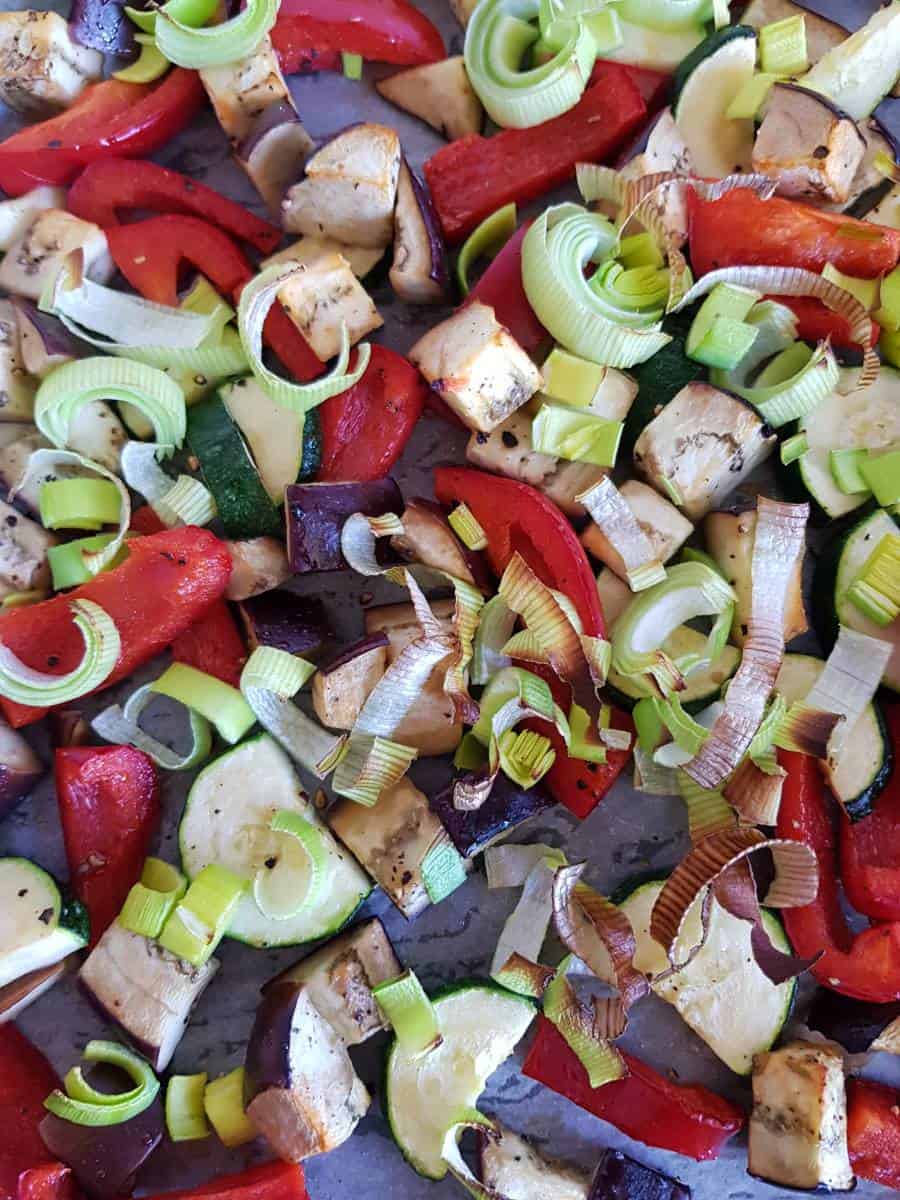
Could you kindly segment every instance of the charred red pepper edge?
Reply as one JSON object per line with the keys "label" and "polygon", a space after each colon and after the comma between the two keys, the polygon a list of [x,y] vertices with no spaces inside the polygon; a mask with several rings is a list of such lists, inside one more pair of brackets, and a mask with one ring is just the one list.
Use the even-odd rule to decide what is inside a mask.
{"label": "charred red pepper edge", "polygon": [[205,92],[197,72],[176,67],[155,85],[135,85],[112,79],[90,86],[68,110],[53,118],[22,129],[0,143],[0,188],[9,196],[19,196],[41,184],[67,185],[87,163],[114,157],[143,157],[162,147],[189,124],[205,101]]}
{"label": "charred red pepper edge", "polygon": [[893,766],[890,779],[877,799],[872,813],[855,823],[842,816],[840,835],[841,876],[848,900],[857,911],[880,921],[900,921],[900,757],[900,704],[893,704],[884,711],[893,753]]}
{"label": "charred red pepper edge", "polygon": [[832,818],[833,803],[814,760],[804,755],[781,751],[779,762],[787,770],[777,828],[779,837],[805,842],[816,853],[819,871],[819,891],[815,901],[805,907],[784,909],[783,918],[792,946],[798,955],[811,957],[824,949],[824,953],[810,971],[819,983],[845,995],[877,1003],[900,999],[900,922],[878,925],[854,935],[843,913],[839,886],[837,840]]}
{"label": "charred red pepper edge", "polygon": [[880,1083],[858,1079],[848,1079],[847,1084],[847,1125],[848,1147],[852,1167],[858,1176],[879,1183],[886,1187],[900,1190],[900,1092]]}
{"label": "charred red pepper edge", "polygon": [[39,1135],[38,1127],[46,1112],[43,1106],[44,1099],[59,1083],[55,1072],[43,1054],[10,1022],[0,1026],[0,1176],[0,1200],[17,1200],[19,1178],[22,1173],[53,1161]]}
{"label": "charred red pepper edge", "polygon": [[552,1024],[541,1015],[536,1037],[523,1065],[524,1074],[557,1092],[587,1111],[647,1145],[669,1150],[700,1161],[717,1158],[724,1143],[745,1125],[745,1115],[740,1109],[703,1086],[676,1084],[639,1059],[627,1053],[622,1054],[630,1073],[625,1077],[598,1088],[592,1088],[584,1067]]}
{"label": "charred red pepper edge", "polygon": [[764,265],[803,268],[820,274],[829,261],[840,271],[857,277],[872,278],[891,272],[900,258],[900,231],[813,208],[781,197],[762,200],[748,189],[736,189],[715,201],[704,200],[692,190],[688,190],[690,264],[697,277],[715,269],[739,265]]}
{"label": "charred red pepper edge", "polygon": [[304,1179],[303,1169],[300,1165],[281,1162],[270,1162],[233,1174],[221,1175],[205,1184],[192,1188],[155,1194],[146,1200],[192,1200],[199,1197],[220,1197],[224,1200],[308,1200]]}
{"label": "charred red pepper edge", "polygon": [[340,52],[357,54],[367,60],[410,66],[439,61],[447,55],[438,30],[424,14],[405,0],[283,0],[271,37],[283,69],[286,73],[323,68],[310,54],[339,56]]}
{"label": "charred red pepper edge", "polygon": [[160,213],[187,213],[208,221],[235,237],[249,243],[263,254],[272,254],[284,236],[281,229],[258,217],[239,204],[200,182],[178,172],[151,162],[128,159],[115,159],[89,164],[74,182],[68,192],[67,207],[70,212],[105,229],[122,223],[122,214],[141,210]]}

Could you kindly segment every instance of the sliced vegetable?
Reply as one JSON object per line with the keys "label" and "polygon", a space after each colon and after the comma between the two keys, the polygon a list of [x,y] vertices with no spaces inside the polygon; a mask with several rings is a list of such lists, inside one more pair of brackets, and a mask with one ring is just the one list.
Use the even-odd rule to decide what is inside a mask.
{"label": "sliced vegetable", "polygon": [[431,1052],[441,1044],[442,1038],[435,1009],[414,972],[407,971],[400,975],[378,984],[372,991],[389,1024],[394,1028],[397,1043],[404,1052],[414,1057]]}
{"label": "sliced vegetable", "polygon": [[88,944],[89,924],[87,911],[80,903],[66,896],[48,873],[26,858],[0,858],[0,890],[3,896],[5,917],[0,959],[0,986],[4,986],[32,972],[55,964]]}
{"label": "sliced vegetable", "polygon": [[101,1093],[90,1086],[77,1066],[67,1074],[65,1081],[66,1092],[56,1089],[47,1097],[44,1103],[49,1112],[72,1123],[93,1128],[123,1124],[144,1112],[155,1100],[159,1091],[159,1083],[150,1067],[137,1055],[116,1043],[94,1040],[87,1044],[82,1054],[84,1061],[101,1063],[118,1068],[127,1074],[135,1085],[127,1092],[110,1095]]}
{"label": "sliced vegetable", "polygon": [[244,1097],[245,1083],[245,1067],[239,1067],[207,1083],[203,1098],[204,1112],[220,1141],[228,1148],[238,1147],[256,1139],[258,1130],[246,1113]]}
{"label": "sliced vegetable", "polygon": [[172,1142],[192,1141],[206,1138],[210,1132],[206,1117],[204,1105],[204,1095],[208,1077],[204,1072],[192,1075],[174,1075],[170,1077],[166,1087],[165,1110],[167,1133]]}

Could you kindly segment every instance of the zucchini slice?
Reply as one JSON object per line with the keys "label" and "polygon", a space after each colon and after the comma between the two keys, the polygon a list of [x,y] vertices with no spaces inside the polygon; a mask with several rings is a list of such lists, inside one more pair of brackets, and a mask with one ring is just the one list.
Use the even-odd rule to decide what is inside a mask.
{"label": "zucchini slice", "polygon": [[[844,740],[838,762],[823,765],[829,785],[853,821],[868,815],[891,774],[893,756],[891,744],[878,701],[868,704],[856,725]],[[804,699],[824,668],[825,660],[802,654],[786,654],[776,682],[776,690],[781,693],[789,704]]]}
{"label": "zucchini slice", "polygon": [[192,880],[202,868],[214,862],[249,880],[278,853],[281,835],[273,833],[269,827],[278,810],[295,812],[322,831],[327,856],[322,868],[323,882],[317,902],[284,919],[267,918],[256,904],[250,888],[237,906],[227,935],[260,948],[300,944],[332,934],[345,924],[372,888],[361,868],[324,827],[299,783],[289,758],[271,737],[259,734],[217,758],[198,775],[189,793],[178,833],[183,869]]}
{"label": "zucchini slice", "polygon": [[251,455],[263,485],[273,503],[279,505],[283,502],[285,488],[303,478],[310,478],[318,468],[320,457],[319,417],[314,409],[305,415],[294,412],[273,400],[251,375],[230,381],[218,390],[218,394],[232,420],[240,431]]}
{"label": "zucchini slice", "polygon": [[[796,988],[794,979],[775,986],[757,966],[751,950],[751,924],[736,918],[712,899],[710,910],[710,926],[708,940],[690,964],[677,974],[653,984],[653,990],[670,1004],[717,1056],[738,1074],[748,1075],[752,1069],[753,1056],[773,1046],[789,1016]],[[642,881],[631,887],[626,883],[615,898],[631,922],[637,945],[634,966],[652,976],[666,970],[668,965],[664,950],[648,933],[652,908],[663,886],[665,877]],[[687,917],[678,954],[700,940],[700,902],[696,902]],[[791,948],[780,920],[770,912],[763,909],[763,920],[771,941],[779,949],[789,953]]]}
{"label": "zucchini slice", "polygon": [[604,54],[606,58],[667,73],[673,71],[705,38],[705,28],[700,24],[696,29],[660,31],[620,18],[619,23],[623,42],[617,48]]}
{"label": "zucchini slice", "polygon": [[52,965],[85,946],[89,938],[89,922],[87,912],[81,903],[64,897],[52,876],[34,863],[24,858],[11,857],[0,859],[0,987],[27,974]]}
{"label": "zucchini slice", "polygon": [[687,147],[695,173],[701,177],[722,178],[751,167],[755,123],[750,119],[728,119],[725,114],[733,99],[755,72],[757,48],[756,31],[746,26],[736,25],[726,27],[712,34],[684,60],[675,75],[676,98],[674,108],[675,120]]}
{"label": "zucchini slice", "polygon": [[530,1025],[536,1012],[531,1002],[494,985],[472,982],[456,985],[433,999],[443,1043],[423,1058],[412,1057],[394,1041],[388,1052],[386,1071],[386,1108],[392,1134],[405,1158],[418,1173],[430,1179],[442,1179],[448,1172],[440,1154],[445,1131],[474,1108],[488,1079],[511,1053]]}
{"label": "zucchini slice", "polygon": [[900,691],[900,622],[896,621],[886,627],[878,626],[862,613],[847,597],[848,590],[885,533],[897,533],[898,525],[884,510],[879,509],[864,518],[847,532],[838,536],[825,551],[819,561],[814,581],[814,594],[818,601],[813,607],[813,619],[822,642],[829,651],[835,642],[840,624],[867,635],[893,643],[894,651],[882,680],[883,685],[896,692]]}
{"label": "zucchini slice", "polygon": [[[710,666],[686,675],[686,688],[678,693],[679,699],[688,712],[697,712],[718,698],[724,685],[736,671],[741,655],[737,648],[729,644]],[[624,707],[631,708],[639,700],[657,693],[638,676],[627,676],[610,669],[607,685]],[[706,636],[688,626],[682,626],[663,642],[662,648],[673,660],[689,654],[702,653],[706,644]]]}

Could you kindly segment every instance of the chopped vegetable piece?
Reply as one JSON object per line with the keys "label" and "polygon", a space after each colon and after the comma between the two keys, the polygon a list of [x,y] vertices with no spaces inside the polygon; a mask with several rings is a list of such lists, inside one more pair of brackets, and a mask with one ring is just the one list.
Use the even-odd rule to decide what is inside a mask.
{"label": "chopped vegetable piece", "polygon": [[186,707],[197,711],[214,725],[222,738],[232,745],[239,741],[255,722],[256,718],[237,688],[230,685],[189,665],[180,662],[172,665],[152,685],[153,691],[179,701]]}
{"label": "chopped vegetable piece", "polygon": [[305,69],[309,52],[322,56],[334,51],[360,55],[363,59],[408,66],[439,61],[445,57],[443,41],[439,32],[423,12],[405,0],[289,0],[281,5],[278,20],[272,32],[272,40],[286,74]]}
{"label": "chopped vegetable piece", "polygon": [[804,15],[800,13],[795,16],[789,17],[763,26],[759,31],[759,57],[762,71],[779,76],[797,76],[802,74],[808,69],[808,62],[805,21]]}
{"label": "chopped vegetable piece", "polygon": [[881,1083],[854,1078],[847,1081],[847,1137],[851,1163],[858,1176],[895,1189],[900,1188],[900,1092]]}
{"label": "chopped vegetable piece", "polygon": [[229,607],[224,601],[218,600],[202,616],[172,642],[170,649],[174,661],[191,667],[234,687],[239,686],[241,672],[247,657],[247,651]]}
{"label": "chopped vegetable piece", "polygon": [[166,1089],[165,1110],[168,1135],[173,1142],[200,1140],[207,1137],[210,1132],[205,1113],[204,1097],[207,1081],[206,1072],[192,1075],[174,1075],[170,1077]]}
{"label": "chopped vegetable piece", "polygon": [[45,1097],[58,1083],[55,1072],[43,1054],[11,1022],[0,1026],[0,1119],[4,1133],[0,1146],[0,1194],[7,1200],[14,1200],[17,1195],[17,1182],[21,1173],[51,1161],[54,1155],[47,1150],[37,1128],[45,1114],[43,1103]]}
{"label": "chopped vegetable piece", "polygon": [[209,1082],[205,1088],[203,1102],[206,1116],[222,1143],[229,1148],[234,1148],[256,1139],[258,1131],[246,1113],[244,1100],[245,1080],[245,1068],[241,1066]]}
{"label": "chopped vegetable piece", "polygon": [[862,459],[859,464],[860,473],[881,507],[889,507],[900,502],[900,450],[893,450],[882,454],[869,454]]}
{"label": "chopped vegetable piece", "polygon": [[897,866],[900,852],[900,773],[897,766],[897,749],[900,744],[900,706],[892,703],[885,711],[890,746],[894,755],[892,772],[871,813],[856,822],[844,817],[840,826],[840,853],[841,879],[849,901],[856,910],[875,920],[893,922],[900,921],[900,871]]}

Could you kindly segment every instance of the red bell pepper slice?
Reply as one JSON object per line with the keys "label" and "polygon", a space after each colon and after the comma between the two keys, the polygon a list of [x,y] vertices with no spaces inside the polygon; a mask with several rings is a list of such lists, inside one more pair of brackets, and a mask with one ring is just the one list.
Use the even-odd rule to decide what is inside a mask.
{"label": "red bell pepper slice", "polygon": [[161,147],[188,126],[206,99],[197,71],[176,68],[155,85],[136,85],[112,79],[90,86],[68,110],[53,118],[22,129],[0,144],[0,189],[12,196],[19,196],[41,183],[60,185],[70,182],[85,164],[110,157],[144,157]]}
{"label": "red bell pepper slice", "polygon": [[[62,675],[77,666],[83,655],[83,639],[71,619],[71,600],[84,598],[98,603],[116,623],[122,646],[114,669],[97,692],[131,675],[137,668],[170,645],[175,638],[196,621],[225,590],[231,571],[231,559],[225,544],[207,530],[188,526],[130,541],[128,557],[122,564],[72,591],[24,608],[9,610],[0,620],[0,640],[27,665]],[[39,720],[47,709],[22,705],[3,699],[0,703],[7,718],[15,728]]]}
{"label": "red bell pepper slice", "polygon": [[91,945],[95,944],[119,913],[131,887],[138,881],[160,817],[159,779],[153,761],[141,751],[125,745],[100,747],[72,747],[57,749],[55,757],[56,789],[72,889],[88,910],[91,920]]}
{"label": "red bell pepper slice", "polygon": [[241,205],[194,179],[151,162],[126,159],[113,159],[89,164],[68,191],[67,207],[70,212],[105,229],[121,224],[121,211],[145,210],[160,213],[187,213],[204,219],[239,239],[248,242],[263,254],[271,254],[283,238],[282,230],[252,213]]}
{"label": "red bell pepper slice", "polygon": [[691,189],[688,193],[690,264],[697,277],[715,269],[737,265],[764,265],[802,268],[819,273],[829,261],[839,270],[853,276],[871,278],[890,272],[900,259],[900,231],[817,209],[780,197],[763,200],[747,189],[739,188],[714,201],[704,200]]}
{"label": "red bell pepper slice", "polygon": [[368,481],[385,477],[399,457],[422,413],[428,389],[420,373],[406,358],[382,346],[373,345],[370,362],[362,378],[350,389],[325,401],[318,409],[322,433],[322,461],[316,476],[317,481]]}
{"label": "red bell pepper slice", "polygon": [[439,501],[447,507],[463,502],[467,504],[486,533],[488,541],[486,553],[493,572],[500,576],[514,553],[518,551],[544,583],[566,594],[578,611],[585,634],[605,638],[605,623],[594,576],[585,552],[567,519],[551,501],[529,485],[469,468],[440,466],[434,473],[435,493]]}
{"label": "red bell pepper slice", "polygon": [[[830,338],[832,345],[840,349],[855,349],[860,344],[852,339],[850,322],[844,317],[832,311],[820,301],[810,297],[771,296],[766,298],[775,301],[791,309],[797,318],[798,336],[802,341],[817,342]],[[871,321],[873,344],[877,343],[881,328],[875,321]]]}
{"label": "red bell pepper slice", "polygon": [[309,51],[358,54],[365,59],[409,66],[435,62],[445,58],[446,53],[440,33],[428,18],[407,0],[282,0],[277,21],[271,33],[273,45],[286,72],[293,73],[303,66]]}
{"label": "red bell pepper slice", "polygon": [[[606,796],[631,757],[631,750],[607,749],[607,762],[600,764],[570,757],[567,753],[563,739],[551,723],[534,720],[526,722],[526,726],[548,737],[556,753],[556,759],[542,782],[553,798],[580,819],[586,818]],[[612,727],[633,732],[633,723],[628,715],[613,707],[611,722]]]}
{"label": "red bell pepper slice", "polygon": [[54,1162],[24,1170],[18,1178],[17,1193],[17,1200],[77,1200],[80,1194],[70,1168],[62,1163]]}
{"label": "red bell pepper slice", "polygon": [[59,1083],[55,1072],[43,1054],[11,1023],[0,1025],[0,1166],[0,1200],[17,1200],[20,1173],[53,1161],[39,1134],[39,1125],[46,1113],[42,1102]]}
{"label": "red bell pepper slice", "polygon": [[847,897],[857,911],[881,921],[900,921],[900,766],[897,755],[900,750],[900,703],[886,708],[885,716],[894,756],[891,778],[877,799],[872,813],[856,822],[842,818],[840,840],[842,880]]}
{"label": "red bell pepper slice", "polygon": [[599,1118],[608,1122],[629,1136],[647,1145],[669,1150],[700,1161],[717,1158],[724,1143],[744,1126],[746,1117],[740,1109],[703,1086],[676,1084],[636,1057],[623,1052],[629,1075],[598,1088],[591,1087],[587,1073],[558,1030],[541,1015],[536,1038],[523,1065],[523,1074],[550,1088]]}
{"label": "red bell pepper slice", "polygon": [[300,1165],[281,1162],[270,1162],[253,1167],[238,1173],[222,1175],[194,1188],[159,1193],[146,1200],[193,1200],[200,1197],[218,1197],[222,1200],[308,1200],[304,1179],[303,1169]]}
{"label": "red bell pepper slice", "polygon": [[203,615],[173,641],[171,651],[173,660],[193,667],[217,678],[235,687],[239,686],[241,673],[247,658],[247,650],[229,606],[224,600],[217,600]]}
{"label": "red bell pepper slice", "polygon": [[820,984],[848,996],[879,1003],[900,999],[900,922],[875,926],[853,935],[842,910],[837,868],[838,864],[837,844],[827,790],[814,759],[797,753],[779,752],[779,762],[787,770],[778,822],[778,836],[804,842],[816,853],[819,870],[819,890],[816,900],[804,907],[784,909],[783,918],[792,946],[798,955],[811,957],[823,950],[823,955],[810,970]]}
{"label": "red bell pepper slice", "polygon": [[[666,104],[670,92],[672,75],[650,68],[642,67],[624,63],[620,63],[627,73],[629,78],[636,86],[646,104],[649,115],[653,115]],[[599,64],[610,60],[599,60],[594,69],[595,74]]]}
{"label": "red bell pepper slice", "polygon": [[847,1128],[848,1148],[852,1167],[857,1175],[887,1187],[900,1190],[900,1092],[883,1084],[861,1079],[848,1079],[847,1084]]}
{"label": "red bell pepper slice", "polygon": [[524,290],[522,279],[521,253],[523,240],[531,223],[530,221],[521,226],[494,259],[471,290],[466,303],[477,300],[494,308],[496,319],[506,327],[522,348],[530,355],[535,355],[547,341],[549,336],[530,304]]}
{"label": "red bell pepper slice", "polygon": [[445,237],[452,243],[459,242],[484,218],[506,203],[529,201],[573,177],[578,161],[599,162],[613,155],[646,116],[646,105],[625,67],[604,61],[595,68],[593,85],[587,89],[575,107],[555,119],[528,129],[505,129],[489,138],[474,134],[454,141],[441,149],[425,163],[424,171]]}

